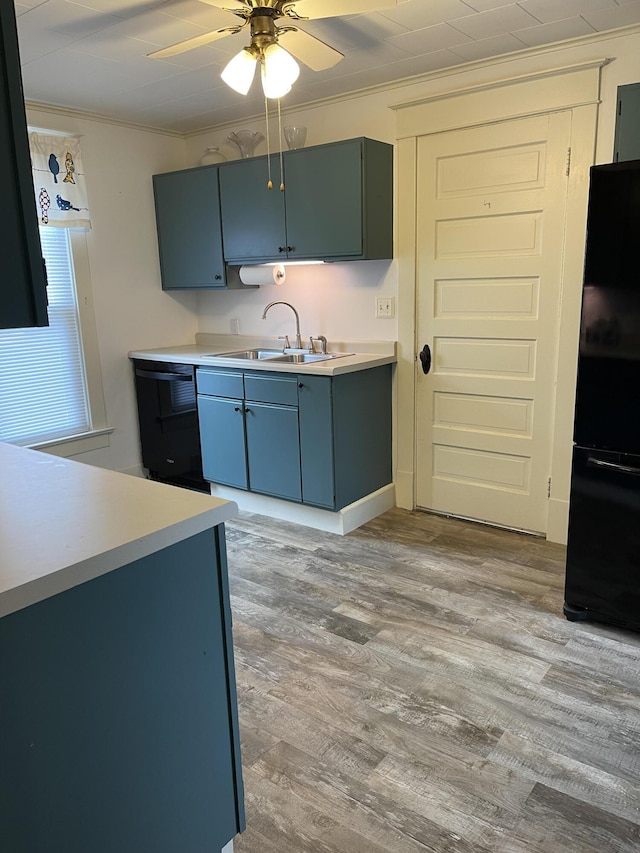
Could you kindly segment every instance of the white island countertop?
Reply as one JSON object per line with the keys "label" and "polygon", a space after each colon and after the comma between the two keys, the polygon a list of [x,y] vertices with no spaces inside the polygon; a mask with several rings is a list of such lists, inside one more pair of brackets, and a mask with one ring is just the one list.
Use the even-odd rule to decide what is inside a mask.
{"label": "white island countertop", "polygon": [[0,617],[9,614],[163,549],[233,518],[238,512],[236,503],[187,490],[99,468],[16,446],[0,443]]}

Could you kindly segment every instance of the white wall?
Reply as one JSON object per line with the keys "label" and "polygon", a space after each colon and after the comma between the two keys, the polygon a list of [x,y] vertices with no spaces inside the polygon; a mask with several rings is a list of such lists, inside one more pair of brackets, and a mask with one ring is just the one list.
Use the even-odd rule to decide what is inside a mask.
{"label": "white wall", "polygon": [[218,294],[202,294],[198,295],[199,331],[229,333],[231,318],[238,319],[240,334],[272,336],[288,334],[290,339],[295,332],[295,323],[292,313],[286,308],[273,308],[265,320],[261,320],[264,308],[271,300],[284,300],[294,304],[300,316],[302,339],[323,334],[330,340],[397,340],[397,322],[396,317],[381,319],[375,317],[375,296],[396,296],[398,278],[396,261],[365,261],[345,263],[287,267],[286,280],[282,285],[264,286],[245,292],[230,291]]}
{"label": "white wall", "polygon": [[108,448],[78,455],[79,460],[119,471],[138,466],[140,459],[131,367],[126,353],[133,349],[185,343],[193,340],[197,325],[195,294],[169,295],[161,290],[153,203],[151,174],[185,167],[185,144],[183,139],[39,109],[28,109],[29,126],[80,135],[93,228],[87,235],[90,270],[95,309],[98,343],[108,425],[114,428]]}

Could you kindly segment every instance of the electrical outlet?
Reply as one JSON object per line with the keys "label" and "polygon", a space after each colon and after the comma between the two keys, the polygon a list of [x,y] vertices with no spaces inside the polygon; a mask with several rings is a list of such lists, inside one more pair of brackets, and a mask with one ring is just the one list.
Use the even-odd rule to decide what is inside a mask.
{"label": "electrical outlet", "polygon": [[235,335],[239,334],[239,319],[237,318],[231,318],[230,321],[230,333]]}
{"label": "electrical outlet", "polygon": [[376,297],[376,318],[393,318],[395,314],[395,301],[394,297]]}

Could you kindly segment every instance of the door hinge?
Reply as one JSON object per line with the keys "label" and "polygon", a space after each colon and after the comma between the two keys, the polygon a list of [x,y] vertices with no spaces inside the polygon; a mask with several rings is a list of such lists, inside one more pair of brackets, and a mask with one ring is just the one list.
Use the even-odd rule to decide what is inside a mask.
{"label": "door hinge", "polygon": [[567,150],[566,165],[566,174],[567,178],[570,174],[571,164],[571,156],[572,150],[570,146]]}
{"label": "door hinge", "polygon": [[551,477],[549,477],[547,483],[547,499],[550,499],[551,495]]}

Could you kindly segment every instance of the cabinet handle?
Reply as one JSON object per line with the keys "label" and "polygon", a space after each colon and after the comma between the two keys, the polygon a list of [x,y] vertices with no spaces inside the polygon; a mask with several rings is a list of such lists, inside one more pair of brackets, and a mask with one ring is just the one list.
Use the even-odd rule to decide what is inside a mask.
{"label": "cabinet handle", "polygon": [[242,408],[238,406],[236,406],[235,408],[234,406],[234,411],[237,412],[241,412],[242,410]]}
{"label": "cabinet handle", "polygon": [[299,381],[298,386],[300,389],[304,388],[304,385],[301,381],[300,383]]}
{"label": "cabinet handle", "polygon": [[287,252],[291,252],[290,253],[295,251],[295,247],[293,246],[286,246]]}
{"label": "cabinet handle", "polygon": [[214,280],[218,281],[222,280],[222,276],[221,274],[217,274],[214,276]]}
{"label": "cabinet handle", "polygon": [[244,410],[245,413],[250,413],[251,411],[252,410],[247,407],[245,407]]}
{"label": "cabinet handle", "polygon": [[284,253],[287,249],[287,248],[283,246],[281,246],[277,248],[280,253]]}
{"label": "cabinet handle", "polygon": [[587,464],[589,467],[593,467],[605,469],[636,476],[640,476],[640,468],[629,466],[598,459],[592,457],[588,457]]}

